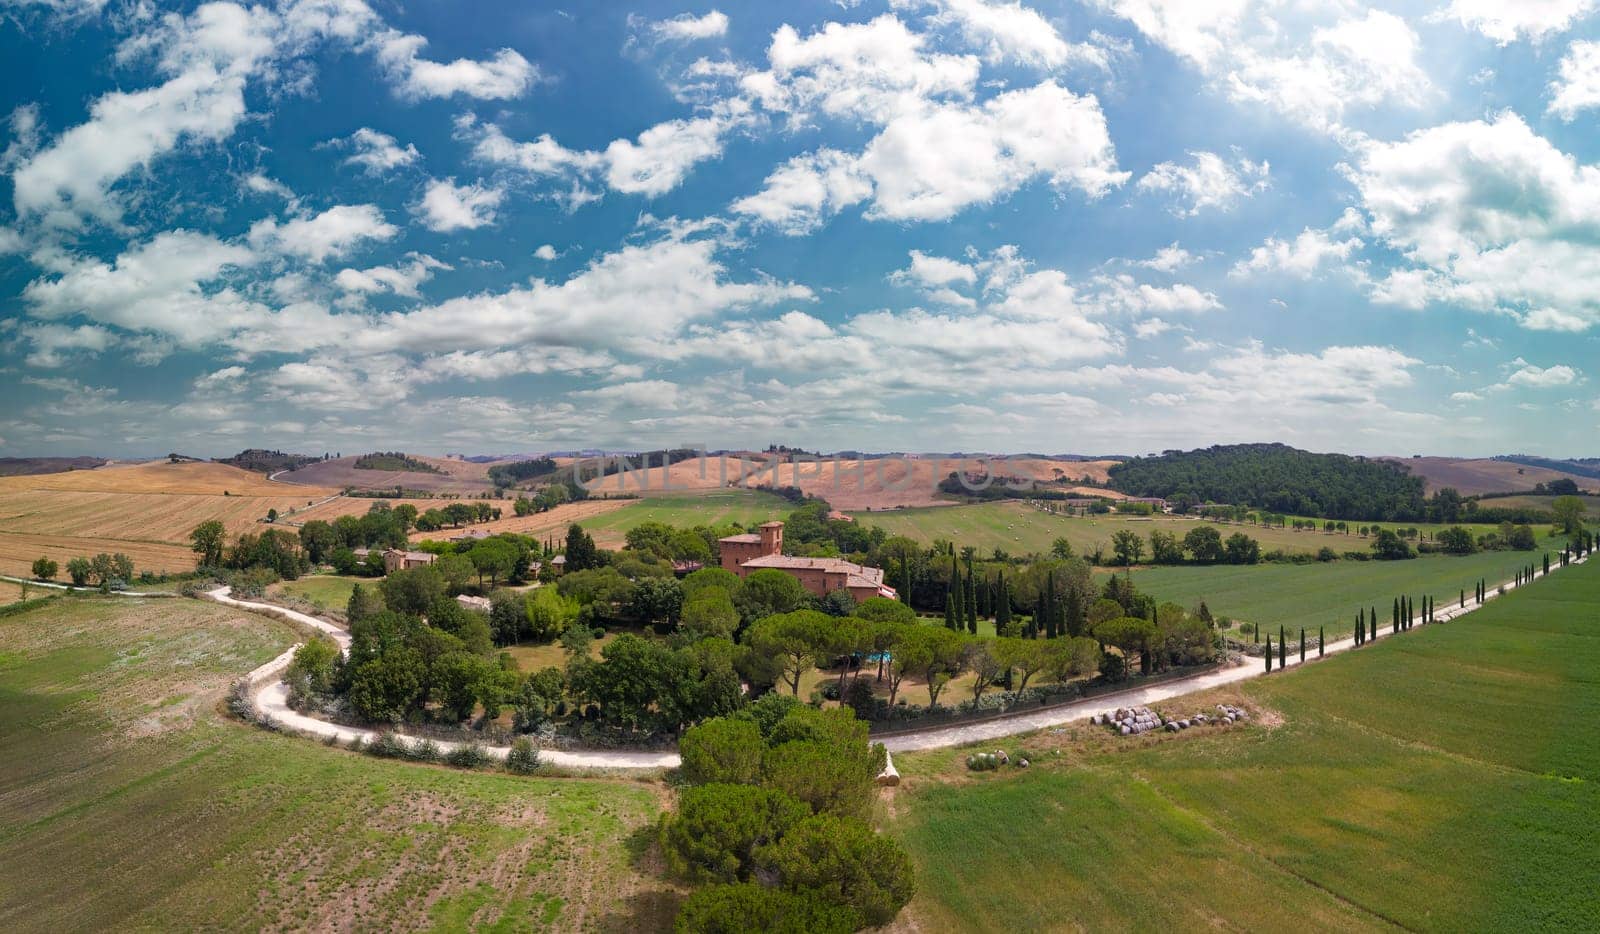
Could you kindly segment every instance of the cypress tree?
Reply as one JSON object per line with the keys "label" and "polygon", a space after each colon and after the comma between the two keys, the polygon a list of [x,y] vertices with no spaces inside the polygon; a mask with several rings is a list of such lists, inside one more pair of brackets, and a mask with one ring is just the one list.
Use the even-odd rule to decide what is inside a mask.
{"label": "cypress tree", "polygon": [[977,625],[976,586],[973,569],[970,560],[967,566],[967,573],[965,585],[964,614],[967,629],[970,634],[976,634]]}
{"label": "cypress tree", "polygon": [[1373,641],[1377,639],[1377,633],[1375,607],[1369,619],[1369,637],[1368,641]]}
{"label": "cypress tree", "polygon": [[1076,590],[1070,587],[1067,591],[1065,602],[1059,613],[1058,626],[1060,633],[1064,635],[1082,636],[1086,627],[1085,611],[1080,597]]}
{"label": "cypress tree", "polygon": [[1003,633],[1008,632],[1012,624],[1012,614],[1009,584],[1004,578],[1002,574],[997,584],[997,591],[995,613],[995,619],[997,635]]}
{"label": "cypress tree", "polygon": [[1280,641],[1278,647],[1279,652],[1278,661],[1280,670],[1286,666],[1286,641],[1282,637],[1282,633],[1280,630]]}
{"label": "cypress tree", "polygon": [[1398,632],[1399,628],[1401,615],[1399,598],[1395,598],[1393,606],[1392,632]]}
{"label": "cypress tree", "polygon": [[1300,631],[1300,642],[1299,646],[1300,662],[1304,663],[1306,654],[1305,635],[1305,631],[1303,626]]}
{"label": "cypress tree", "polygon": [[953,589],[947,589],[947,597],[945,611],[945,627],[952,630],[958,629],[955,613],[955,593]]}
{"label": "cypress tree", "polygon": [[1318,658],[1323,657],[1325,646],[1324,636],[1325,638],[1324,628],[1319,625],[1319,637]]}
{"label": "cypress tree", "polygon": [[1543,573],[1547,576],[1550,572],[1550,558],[1548,553],[1546,553],[1543,558]]}
{"label": "cypress tree", "polygon": [[1460,591],[1460,600],[1459,607],[1465,609],[1465,592],[1463,587]]}
{"label": "cypress tree", "polygon": [[1269,675],[1272,670],[1273,653],[1270,634],[1267,639],[1265,658],[1266,671]]}
{"label": "cypress tree", "polygon": [[1058,635],[1056,625],[1056,618],[1053,606],[1054,577],[1052,571],[1047,573],[1046,585],[1040,596],[1039,607],[1038,611],[1042,618],[1046,638],[1054,638]]}

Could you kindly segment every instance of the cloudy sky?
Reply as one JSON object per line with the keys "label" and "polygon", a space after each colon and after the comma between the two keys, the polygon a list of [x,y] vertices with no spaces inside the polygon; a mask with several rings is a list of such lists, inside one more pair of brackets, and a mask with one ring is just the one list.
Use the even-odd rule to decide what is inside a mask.
{"label": "cloudy sky", "polygon": [[822,449],[1115,452],[1255,440],[1365,453],[1600,453],[1600,1],[1450,0],[1385,4],[1283,0],[798,0],[782,3],[304,0],[164,5],[142,0],[0,0],[0,394],[0,454],[226,454],[242,447],[488,453],[596,446],[797,444]]}

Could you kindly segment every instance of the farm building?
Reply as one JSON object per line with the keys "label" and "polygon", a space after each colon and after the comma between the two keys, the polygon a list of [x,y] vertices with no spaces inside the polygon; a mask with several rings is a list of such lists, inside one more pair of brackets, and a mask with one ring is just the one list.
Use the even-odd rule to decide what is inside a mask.
{"label": "farm building", "polygon": [[427,552],[405,551],[391,548],[382,552],[386,573],[392,573],[397,570],[408,569],[431,565],[437,560],[437,556]]}
{"label": "farm building", "polygon": [[771,521],[761,525],[757,533],[729,536],[719,540],[722,567],[742,578],[753,571],[768,568],[782,571],[794,577],[810,592],[820,596],[844,587],[859,602],[875,596],[896,598],[896,591],[884,583],[883,569],[864,566],[838,558],[813,558],[782,555],[783,522]]}

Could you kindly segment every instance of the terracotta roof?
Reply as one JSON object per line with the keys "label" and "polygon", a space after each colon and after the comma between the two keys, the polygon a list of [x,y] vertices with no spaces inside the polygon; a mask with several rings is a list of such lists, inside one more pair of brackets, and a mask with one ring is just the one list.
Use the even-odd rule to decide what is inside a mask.
{"label": "terracotta roof", "polygon": [[761,544],[761,538],[759,534],[741,534],[720,538],[718,542],[746,543],[757,544]]}
{"label": "terracotta roof", "polygon": [[743,562],[741,566],[748,568],[768,568],[797,570],[806,569],[817,569],[829,573],[841,573],[848,576],[847,586],[877,587],[882,585],[884,571],[879,568],[862,566],[844,559],[827,557],[817,558],[780,555],[767,555]]}
{"label": "terracotta roof", "polygon": [[405,560],[423,560],[430,561],[435,560],[437,556],[429,552],[408,551],[404,551],[397,549],[391,548],[385,550],[384,554],[387,555],[393,554],[402,556]]}

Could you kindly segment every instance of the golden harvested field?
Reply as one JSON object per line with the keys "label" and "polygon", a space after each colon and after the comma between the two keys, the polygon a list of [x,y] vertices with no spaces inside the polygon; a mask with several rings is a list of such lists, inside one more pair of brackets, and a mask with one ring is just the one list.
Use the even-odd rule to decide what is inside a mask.
{"label": "golden harvested field", "polygon": [[291,509],[305,507],[308,501],[302,497],[253,497],[194,494],[155,494],[49,491],[0,492],[0,531],[92,538],[136,540],[185,544],[193,527],[211,519],[222,521],[232,536],[247,531],[259,531],[259,521],[273,508],[286,517]]}
{"label": "golden harvested field", "polygon": [[308,487],[297,488],[268,481],[262,476],[222,464],[157,462],[51,474],[0,478],[0,571],[27,574],[34,559],[45,555],[63,564],[72,557],[121,552],[130,555],[139,571],[176,572],[193,570],[194,557],[187,545],[192,528],[207,520],[221,520],[231,535],[262,528],[258,521],[274,508],[284,515],[334,491]]}
{"label": "golden harvested field", "polygon": [[337,489],[317,487],[296,487],[268,481],[265,476],[222,464],[157,462],[137,465],[117,465],[94,469],[42,475],[31,475],[0,478],[0,496],[16,491],[37,490],[131,493],[194,494],[287,497],[302,500],[322,498],[337,493]]}
{"label": "golden harvested field", "polygon": [[18,576],[29,576],[33,560],[43,556],[56,560],[61,568],[57,581],[66,581],[65,564],[72,557],[90,557],[99,552],[127,554],[133,561],[136,571],[171,572],[193,571],[196,558],[187,546],[156,542],[30,534],[0,531],[0,573]]}
{"label": "golden harvested field", "polygon": [[[448,540],[470,529],[495,534],[510,532],[541,538],[556,533],[564,534],[568,526],[625,507],[637,501],[624,499],[597,499],[565,504],[546,512],[522,517],[512,516],[485,523],[479,523],[463,529],[447,529],[437,532],[415,532],[410,537],[412,541],[433,540]],[[509,511],[509,502],[505,502],[501,507]]]}
{"label": "golden harvested field", "polygon": [[[21,585],[5,581],[0,581],[0,605],[13,603],[21,600]],[[41,596],[48,592],[42,588],[31,588],[29,597]]]}
{"label": "golden harvested field", "polygon": [[[978,459],[899,457],[862,460],[833,460],[767,465],[760,454],[707,456],[671,465],[598,478],[587,485],[594,493],[678,493],[715,490],[733,486],[796,486],[844,511],[949,505],[936,491],[939,481],[955,470],[981,470]],[[1047,482],[1060,479],[1104,481],[1112,461],[1073,461],[1037,458],[995,458],[986,461],[997,474]],[[1120,496],[1095,489],[1090,495]]]}

